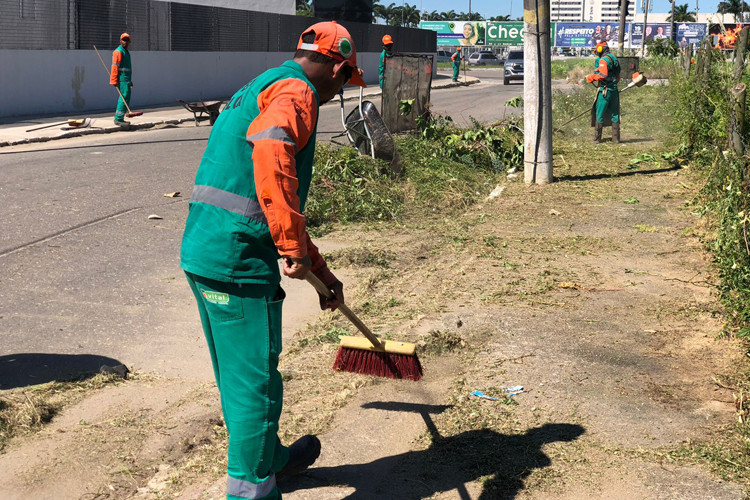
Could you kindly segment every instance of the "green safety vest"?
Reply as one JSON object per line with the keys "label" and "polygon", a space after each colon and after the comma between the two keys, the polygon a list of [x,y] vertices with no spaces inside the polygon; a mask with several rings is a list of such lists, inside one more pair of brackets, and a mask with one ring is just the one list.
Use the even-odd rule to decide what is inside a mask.
{"label": "green safety vest", "polygon": [[619,62],[617,58],[614,54],[608,53],[597,60],[597,67],[598,69],[599,60],[603,58],[606,62],[608,67],[608,76],[604,78],[604,83],[608,88],[613,89],[617,89],[617,80],[621,72],[621,68]]}
{"label": "green safety vest", "polygon": [[[294,78],[304,81],[314,93],[317,107],[320,103],[318,93],[309,81],[300,65],[291,60],[261,74],[237,92],[229,101],[214,124],[197,173],[181,247],[181,267],[186,271],[204,277],[220,281],[242,283],[279,284],[280,276],[277,260],[279,256],[256,194],[252,156],[253,149],[246,136],[250,124],[260,113],[257,102],[258,97],[266,88],[283,79]],[[295,154],[300,210],[303,211],[311,181],[317,128],[317,121],[307,145]]]}
{"label": "green safety vest", "polygon": [[115,50],[121,52],[122,56],[121,62],[119,68],[119,78],[120,82],[125,81],[130,82],[132,79],[132,73],[131,60],[130,56],[129,51],[124,49],[122,46],[118,46]]}

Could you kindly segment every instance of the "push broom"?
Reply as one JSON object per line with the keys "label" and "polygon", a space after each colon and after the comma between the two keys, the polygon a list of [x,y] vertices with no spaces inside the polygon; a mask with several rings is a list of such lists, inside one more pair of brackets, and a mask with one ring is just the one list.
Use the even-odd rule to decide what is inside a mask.
{"label": "push broom", "polygon": [[[137,111],[139,112],[133,112],[129,107],[127,102],[121,92],[116,85],[115,88],[120,96],[128,112],[125,116],[129,118],[143,115],[143,112]],[[95,45],[93,46],[106,72],[109,76],[110,73],[99,52]]]}
{"label": "push broom", "polygon": [[[338,305],[337,309],[358,328],[366,338],[347,336],[341,338],[339,349],[333,368],[336,370],[396,379],[407,379],[417,381],[421,379],[423,374],[421,365],[415,351],[416,344],[378,339],[364,323],[343,302]],[[316,290],[320,294],[329,299],[334,298],[334,294],[326,285],[309,271],[305,278]]]}

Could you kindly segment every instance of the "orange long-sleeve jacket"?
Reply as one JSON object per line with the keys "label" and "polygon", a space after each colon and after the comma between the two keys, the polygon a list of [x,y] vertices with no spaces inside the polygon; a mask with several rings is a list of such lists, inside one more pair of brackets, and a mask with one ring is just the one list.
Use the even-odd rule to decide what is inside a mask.
{"label": "orange long-sleeve jacket", "polygon": [[328,285],[335,279],[328,269],[316,246],[312,242],[306,230],[305,218],[300,209],[300,199],[298,195],[299,180],[297,176],[295,154],[306,146],[315,130],[318,116],[318,104],[311,88],[303,81],[296,79],[286,79],[274,83],[258,95],[257,104],[260,112],[247,129],[247,139],[253,146],[254,177],[257,197],[268,223],[271,235],[281,257],[303,258],[308,254],[312,262],[312,272]]}

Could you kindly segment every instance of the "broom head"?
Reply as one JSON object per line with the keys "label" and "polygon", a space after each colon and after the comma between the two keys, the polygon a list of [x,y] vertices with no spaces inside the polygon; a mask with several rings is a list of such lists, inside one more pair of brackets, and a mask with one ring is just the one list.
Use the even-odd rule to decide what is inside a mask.
{"label": "broom head", "polygon": [[415,351],[415,344],[384,340],[380,340],[384,347],[383,349],[377,349],[365,338],[345,336],[341,338],[339,350],[333,368],[335,370],[396,379],[406,379],[416,381],[420,380],[423,374],[421,365]]}
{"label": "broom head", "polygon": [[126,114],[125,116],[129,118],[135,117],[143,115],[143,112],[139,111],[135,111],[137,112],[131,112]]}

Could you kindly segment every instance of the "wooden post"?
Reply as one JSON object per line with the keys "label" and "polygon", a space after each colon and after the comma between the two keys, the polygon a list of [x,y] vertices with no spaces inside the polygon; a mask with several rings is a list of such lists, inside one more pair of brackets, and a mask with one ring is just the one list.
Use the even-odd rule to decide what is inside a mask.
{"label": "wooden post", "polygon": [[524,26],[525,30],[524,45],[524,68],[525,72],[524,85],[524,177],[526,184],[547,184],[553,181],[552,130],[551,80],[550,11],[550,0],[524,0]]}
{"label": "wooden post", "polygon": [[731,89],[731,107],[732,111],[730,123],[730,138],[732,150],[739,156],[744,155],[745,150],[743,142],[746,104],[746,84],[739,83]]}
{"label": "wooden post", "polygon": [[745,26],[741,31],[739,38],[735,45],[734,56],[735,54],[734,67],[734,83],[740,83],[745,66],[745,56],[747,48],[749,28]]}

